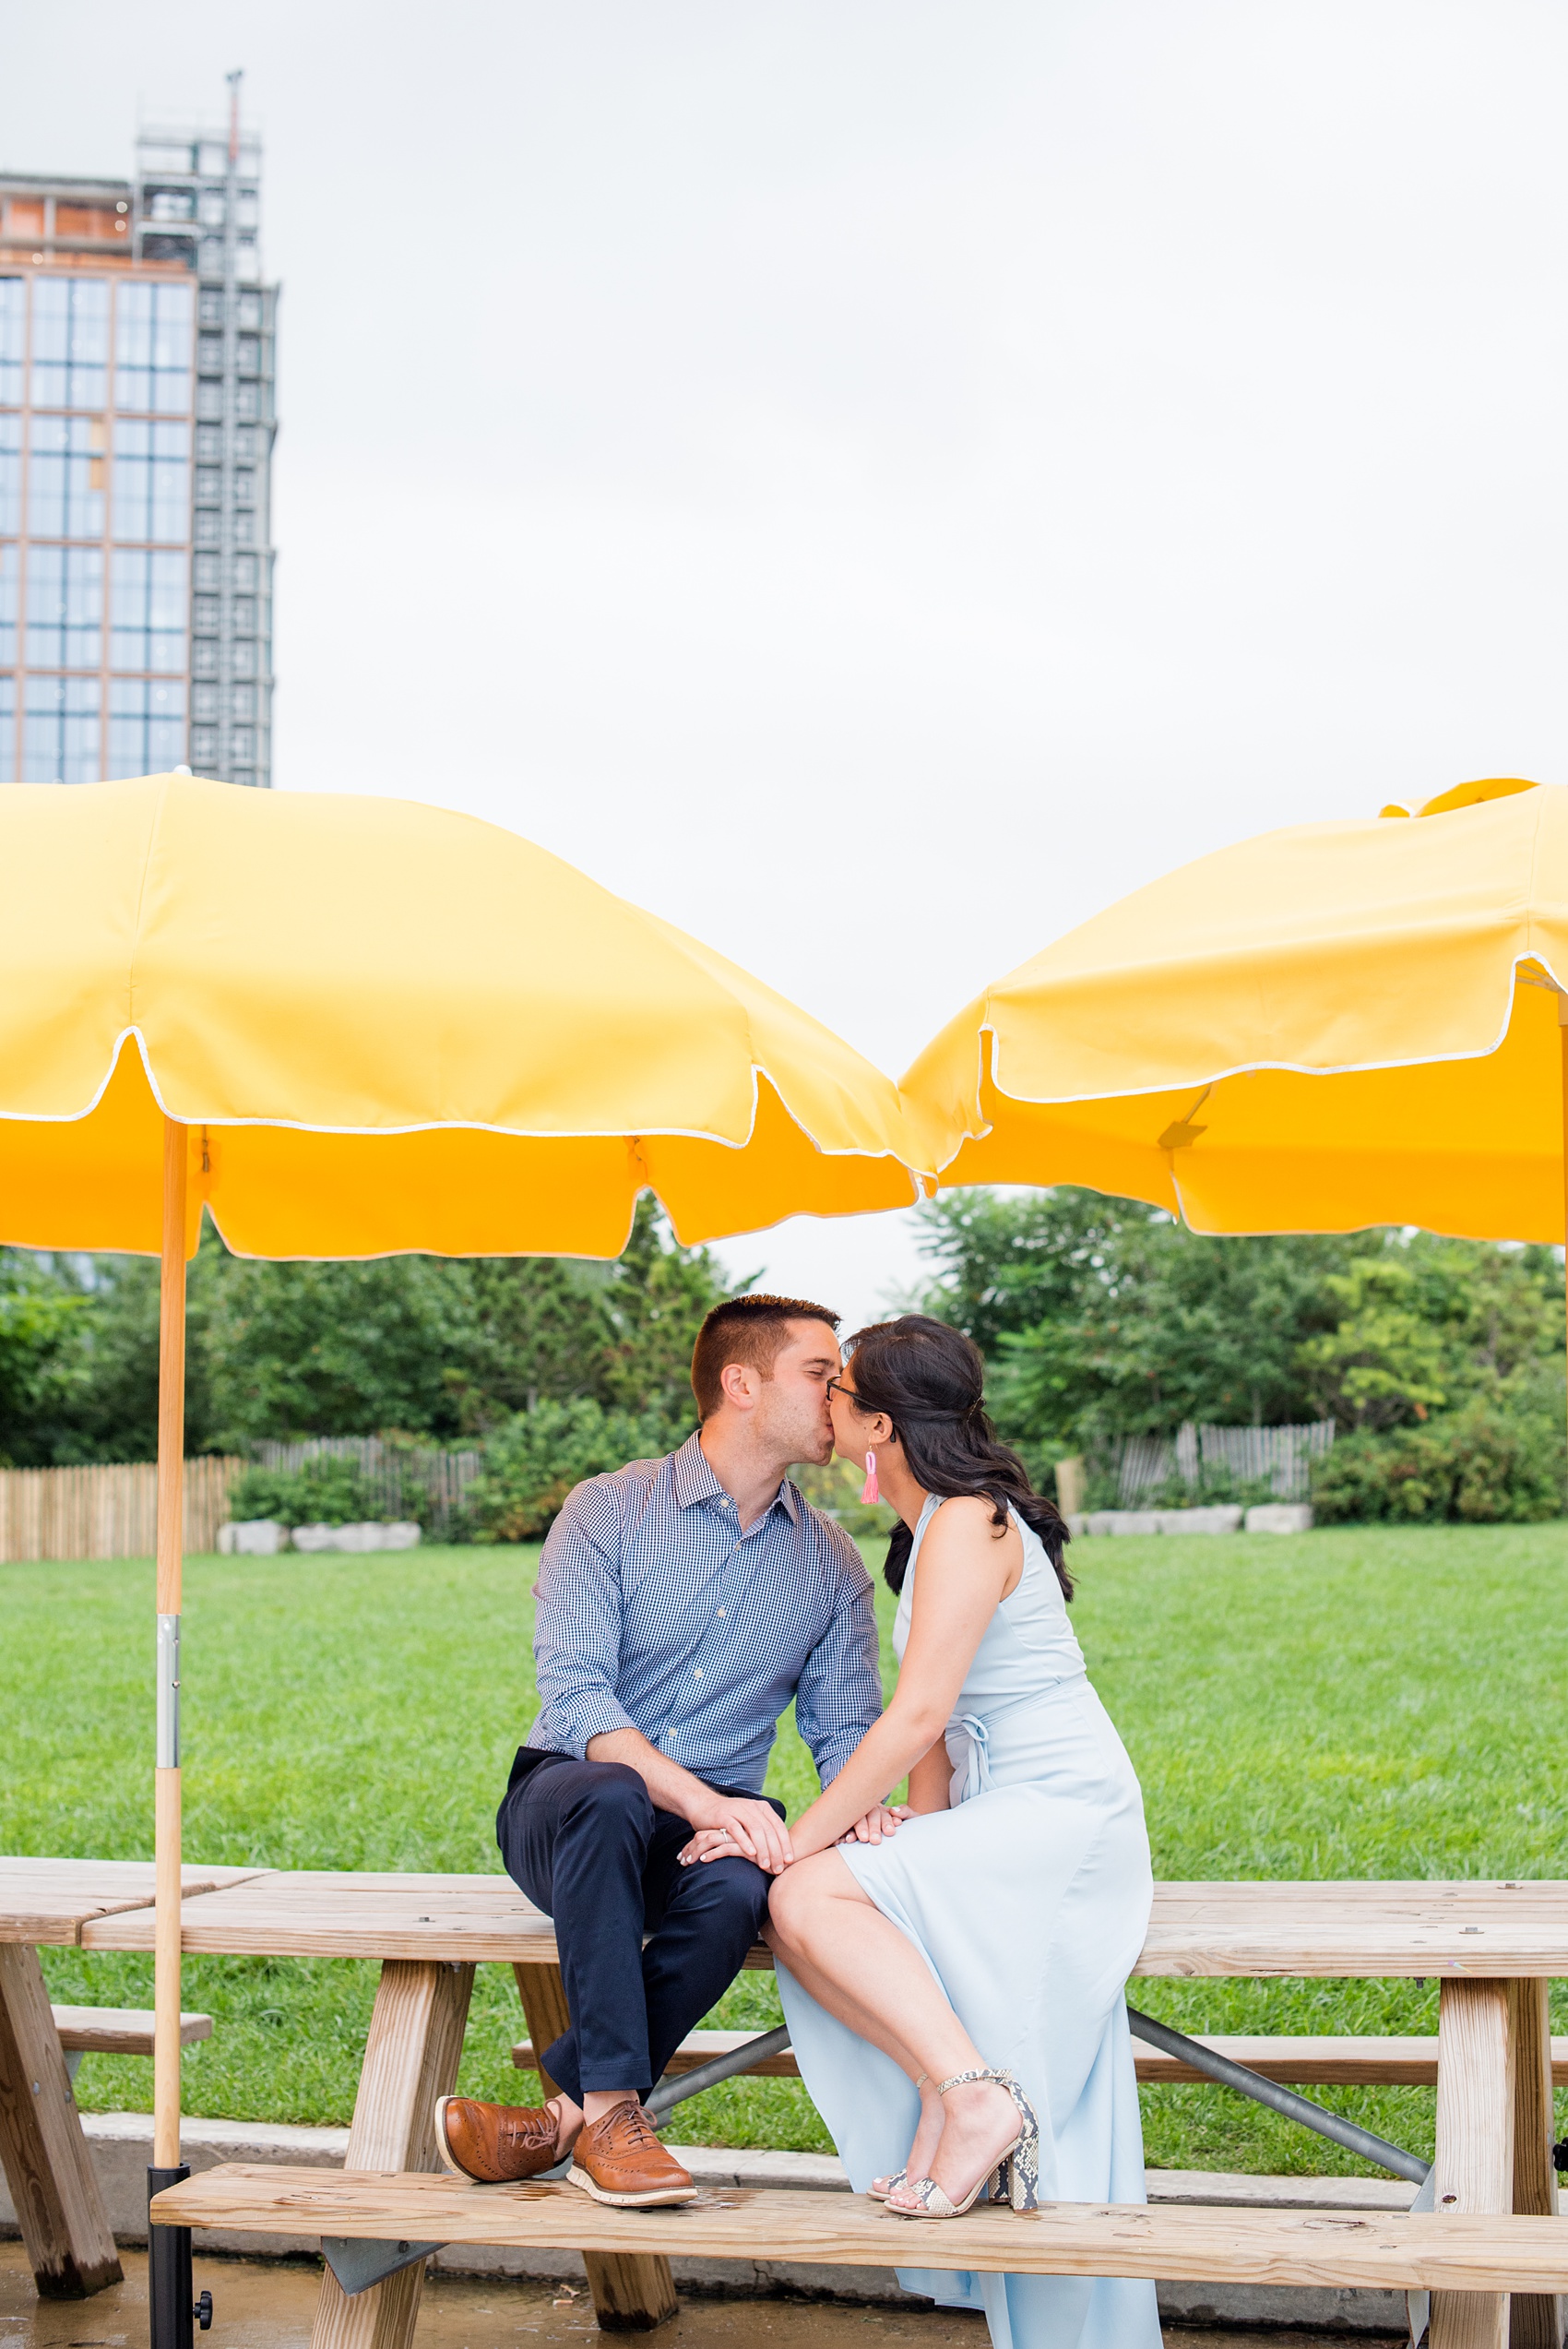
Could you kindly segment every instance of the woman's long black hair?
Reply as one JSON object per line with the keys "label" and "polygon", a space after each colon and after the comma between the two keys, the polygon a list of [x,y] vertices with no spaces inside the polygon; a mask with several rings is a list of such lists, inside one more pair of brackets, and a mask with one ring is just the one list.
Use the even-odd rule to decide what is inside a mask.
{"label": "woman's long black hair", "polygon": [[[992,1501],[996,1527],[1004,1529],[1010,1508],[1039,1536],[1067,1600],[1075,1588],[1063,1556],[1069,1532],[1054,1503],[1034,1491],[1019,1456],[999,1441],[984,1407],[984,1359],[971,1341],[955,1328],[922,1315],[907,1315],[859,1331],[849,1340],[857,1402],[869,1413],[883,1413],[892,1423],[913,1476],[924,1490],[940,1497],[982,1496]],[[890,1588],[901,1592],[914,1535],[902,1521],[893,1530],[884,1572]]]}

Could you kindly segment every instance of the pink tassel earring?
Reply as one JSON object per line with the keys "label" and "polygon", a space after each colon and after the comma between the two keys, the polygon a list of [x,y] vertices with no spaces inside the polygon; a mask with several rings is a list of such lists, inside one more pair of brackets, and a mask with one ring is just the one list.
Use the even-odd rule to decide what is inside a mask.
{"label": "pink tassel earring", "polygon": [[875,1452],[868,1450],[866,1457],[866,1476],[861,1497],[861,1505],[877,1503],[879,1497],[879,1489]]}

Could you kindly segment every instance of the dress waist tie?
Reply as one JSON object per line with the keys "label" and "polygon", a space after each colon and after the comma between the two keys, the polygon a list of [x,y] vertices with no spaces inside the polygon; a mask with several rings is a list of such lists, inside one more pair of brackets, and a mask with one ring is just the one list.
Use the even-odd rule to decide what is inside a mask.
{"label": "dress waist tie", "polygon": [[988,1707],[983,1714],[977,1711],[956,1713],[947,1727],[946,1736],[960,1729],[966,1736],[964,1759],[955,1768],[949,1804],[954,1807],[990,1789],[992,1783],[990,1763],[990,1727],[999,1720],[1038,1705],[1068,1682],[1084,1676],[1081,1672],[1064,1674],[1019,1696]]}

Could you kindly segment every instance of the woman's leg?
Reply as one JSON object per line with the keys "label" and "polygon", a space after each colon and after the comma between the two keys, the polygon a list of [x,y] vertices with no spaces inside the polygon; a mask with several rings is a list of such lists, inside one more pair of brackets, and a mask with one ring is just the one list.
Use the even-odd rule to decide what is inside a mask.
{"label": "woman's leg", "polygon": [[[770,1923],[764,1927],[764,1938],[786,1961],[795,1978],[823,2009],[891,2058],[917,2086],[921,2100],[921,2118],[905,2164],[907,2175],[917,2177],[928,2175],[944,2126],[943,2100],[937,2095],[934,2081],[921,2073],[916,2060],[878,2013],[824,1975],[800,1950],[785,1947],[782,1938]],[[872,2181],[879,2190],[887,2185],[885,2177]]]}
{"label": "woman's leg", "polygon": [[[770,1897],[770,1924],[780,1952],[824,2005],[864,2036],[873,2036],[861,2021],[865,1984],[877,1985],[878,2044],[911,2075],[925,2070],[933,2084],[959,2072],[986,2068],[923,1957],[906,1935],[874,1906],[837,1853],[824,1853],[798,1863],[775,1881]],[[953,2201],[961,2200],[978,2176],[983,2176],[1018,2132],[1016,2110],[1007,2092],[992,2083],[977,2083],[949,2092],[941,2140],[929,2172]],[[907,2052],[896,2055],[890,2038]]]}

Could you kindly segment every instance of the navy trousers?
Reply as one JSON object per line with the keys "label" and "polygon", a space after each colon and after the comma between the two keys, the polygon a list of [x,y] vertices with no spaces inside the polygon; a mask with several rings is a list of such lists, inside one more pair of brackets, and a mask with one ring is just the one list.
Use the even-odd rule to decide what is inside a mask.
{"label": "navy trousers", "polygon": [[644,1779],[629,1767],[522,1748],[497,1817],[497,1839],[509,1876],[553,1921],[571,2027],[540,2055],[544,2069],[579,2105],[585,2091],[633,2089],[646,2096],[683,2040],[735,1979],[766,1916],[771,1878],[742,1856],[681,1868],[676,1856],[695,1831],[685,1818],[655,1807]]}

